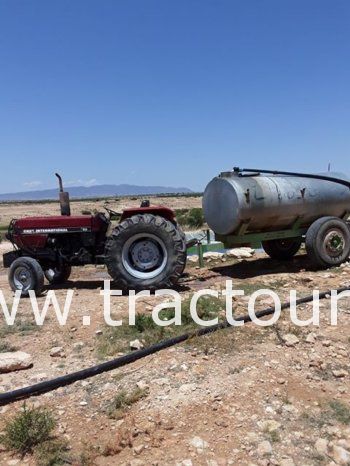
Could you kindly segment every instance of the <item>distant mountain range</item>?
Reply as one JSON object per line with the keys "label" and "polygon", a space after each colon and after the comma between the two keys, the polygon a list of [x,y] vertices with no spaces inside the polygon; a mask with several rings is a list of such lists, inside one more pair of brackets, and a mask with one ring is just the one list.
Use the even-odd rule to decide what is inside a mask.
{"label": "distant mountain range", "polygon": [[[123,184],[118,185],[98,185],[87,187],[81,186],[65,188],[70,194],[70,198],[84,198],[105,197],[118,196],[141,195],[188,193],[193,192],[189,189],[184,187],[173,188],[175,187],[151,186],[142,186]],[[58,188],[53,189],[39,190],[23,192],[0,194],[0,202],[9,201],[24,201],[31,200],[35,201],[44,200],[58,199]]]}

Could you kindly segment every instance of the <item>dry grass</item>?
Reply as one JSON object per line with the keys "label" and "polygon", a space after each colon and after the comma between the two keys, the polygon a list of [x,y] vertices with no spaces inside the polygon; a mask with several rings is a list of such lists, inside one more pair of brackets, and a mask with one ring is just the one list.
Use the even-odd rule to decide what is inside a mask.
{"label": "dry grass", "polygon": [[[182,325],[177,326],[171,325],[165,327],[161,327],[155,324],[150,314],[136,314],[135,326],[124,325],[117,327],[107,327],[101,336],[98,336],[97,353],[100,358],[105,358],[120,352],[124,352],[129,350],[129,342],[134,339],[140,339],[146,347],[156,343],[164,339],[176,336],[183,333],[195,331],[198,327],[191,318],[190,313],[190,299],[186,299],[182,304],[181,313],[181,319]],[[209,320],[219,315],[223,308],[223,304],[221,300],[211,297],[202,297],[198,300],[197,307],[197,312],[200,318],[205,320]],[[162,320],[171,320],[174,316],[174,309],[164,309],[159,315]]]}
{"label": "dry grass", "polygon": [[125,411],[134,404],[148,395],[148,389],[135,388],[132,392],[129,393],[125,390],[120,391],[108,405],[106,411],[109,417],[114,419],[118,419],[122,418]]}
{"label": "dry grass", "polygon": [[4,338],[6,335],[15,334],[25,335],[32,332],[37,331],[41,329],[41,327],[37,325],[36,324],[34,320],[26,320],[16,319],[15,323],[12,325],[6,325],[6,324],[1,327],[0,328],[0,338]]}
{"label": "dry grass", "polygon": [[0,344],[0,353],[2,353],[16,351],[16,347],[15,347],[4,341],[1,341]]}

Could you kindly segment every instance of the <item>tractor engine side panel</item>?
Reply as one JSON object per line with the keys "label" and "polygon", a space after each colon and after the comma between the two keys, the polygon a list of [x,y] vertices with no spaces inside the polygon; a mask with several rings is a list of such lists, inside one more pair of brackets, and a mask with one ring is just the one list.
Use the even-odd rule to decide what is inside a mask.
{"label": "tractor engine side panel", "polygon": [[37,259],[41,263],[48,265],[58,260],[63,260],[73,265],[79,265],[95,263],[95,257],[103,253],[105,237],[109,222],[107,218],[102,214],[97,214],[94,216],[71,216],[43,217],[29,217],[13,221],[11,225],[11,230],[10,235],[12,240],[23,253]]}
{"label": "tractor engine side panel", "polygon": [[12,227],[13,230],[12,235],[14,243],[21,249],[31,249],[35,250],[44,248],[46,247],[49,236],[59,236],[71,233],[92,232],[92,216],[52,216],[50,217],[30,217],[19,219],[13,222]]}
{"label": "tractor engine side panel", "polygon": [[35,249],[33,250],[40,249],[45,248],[45,247],[47,243],[48,235],[31,234],[27,234],[25,235],[20,233],[18,234],[15,233],[13,236],[13,240],[19,249]]}

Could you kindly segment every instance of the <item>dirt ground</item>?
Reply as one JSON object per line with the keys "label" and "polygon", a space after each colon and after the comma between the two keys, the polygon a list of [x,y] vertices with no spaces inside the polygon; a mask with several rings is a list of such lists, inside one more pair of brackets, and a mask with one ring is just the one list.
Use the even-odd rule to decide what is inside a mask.
{"label": "dirt ground", "polygon": [[[27,406],[41,406],[50,409],[58,423],[55,434],[69,444],[69,465],[160,465],[196,465],[221,466],[225,465],[298,466],[350,464],[350,366],[349,361],[350,299],[343,298],[339,307],[338,326],[330,326],[330,300],[320,302],[320,326],[294,327],[286,310],[276,326],[264,328],[251,324],[238,328],[226,330],[170,348],[127,366],[28,400]],[[67,326],[59,327],[51,306],[45,324],[39,329],[30,325],[33,320],[30,301],[23,298],[19,308],[20,325],[13,331],[2,333],[1,342],[30,354],[34,365],[29,369],[0,375],[0,392],[8,391],[94,365],[102,361],[97,349],[108,333],[103,317],[102,280],[108,276],[104,267],[88,267],[75,269],[67,285],[55,288],[58,301],[63,304],[68,288],[75,290]],[[245,295],[234,302],[236,314],[247,313],[247,297],[260,288],[272,288],[284,300],[288,300],[290,289],[295,288],[300,296],[310,295],[313,289],[325,290],[350,285],[350,265],[323,271],[312,270],[303,252],[289,263],[279,263],[258,252],[253,258],[245,260],[224,258],[207,262],[203,270],[189,263],[178,289],[184,299],[203,287],[222,291],[226,280],[232,280],[235,287],[245,290]],[[121,393],[134,393],[137,388],[143,393],[139,400],[111,417],[110,403]],[[23,458],[0,446],[0,465],[38,464],[34,456],[28,454]],[[113,296],[112,300],[113,318],[127,318],[127,296]],[[0,408],[0,431],[22,406],[22,401]],[[0,286],[9,304],[14,296],[8,286],[6,269],[0,268]],[[137,311],[150,314],[157,297],[144,297],[137,306]],[[312,304],[298,307],[298,317],[306,319],[311,315]],[[258,308],[265,308],[272,303],[268,297],[259,302]],[[83,326],[83,316],[90,316],[91,326]],[[52,348],[63,348],[56,357],[51,356]],[[40,307],[45,299],[44,295],[38,299]],[[3,243],[0,248],[5,251],[9,244]],[[32,209],[26,205],[25,212],[30,214]]]}
{"label": "dirt ground", "polygon": [[[0,225],[7,226],[12,218],[20,218],[24,216],[33,216],[60,215],[59,202],[49,202],[37,203],[33,202],[23,203],[4,203],[0,202]],[[138,207],[143,197],[123,197],[118,200],[110,199],[102,199],[99,201],[91,200],[71,201],[71,207],[72,215],[80,215],[86,211],[94,212],[95,210],[104,212],[104,205],[113,210],[120,212],[129,207]],[[175,209],[201,207],[201,197],[180,196],[178,197],[156,197],[149,197],[151,204],[157,205],[161,205]]]}

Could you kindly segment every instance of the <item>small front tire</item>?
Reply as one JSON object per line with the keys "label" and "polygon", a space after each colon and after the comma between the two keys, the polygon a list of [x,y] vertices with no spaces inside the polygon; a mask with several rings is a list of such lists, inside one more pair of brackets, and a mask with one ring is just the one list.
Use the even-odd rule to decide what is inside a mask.
{"label": "small front tire", "polygon": [[38,297],[43,290],[44,284],[44,273],[39,263],[34,259],[30,257],[20,257],[11,264],[8,277],[10,286],[14,292],[21,291],[21,296],[25,297],[29,296],[29,291],[34,291]]}

